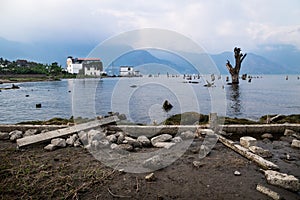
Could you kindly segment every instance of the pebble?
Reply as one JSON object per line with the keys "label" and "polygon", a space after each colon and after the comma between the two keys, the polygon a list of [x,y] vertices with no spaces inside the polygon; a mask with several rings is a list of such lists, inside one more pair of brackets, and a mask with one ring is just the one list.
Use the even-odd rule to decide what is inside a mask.
{"label": "pebble", "polygon": [[241,176],[241,173],[238,171],[234,171],[234,175],[237,176]]}

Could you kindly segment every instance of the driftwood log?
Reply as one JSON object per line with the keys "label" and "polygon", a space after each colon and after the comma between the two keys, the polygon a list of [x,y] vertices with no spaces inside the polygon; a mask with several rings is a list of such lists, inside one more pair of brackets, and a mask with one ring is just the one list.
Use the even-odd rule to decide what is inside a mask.
{"label": "driftwood log", "polygon": [[37,143],[48,141],[54,138],[63,137],[65,137],[73,134],[73,133],[94,128],[99,127],[103,125],[118,121],[119,120],[117,116],[113,116],[105,118],[104,118],[100,120],[97,120],[81,124],[61,129],[51,131],[44,133],[17,139],[17,144],[18,148]]}
{"label": "driftwood log", "polygon": [[268,169],[279,170],[279,167],[275,164],[253,153],[248,150],[240,145],[234,143],[233,141],[229,140],[222,136],[219,136],[219,141],[223,143],[226,146],[245,157],[254,162],[264,169],[266,170]]}

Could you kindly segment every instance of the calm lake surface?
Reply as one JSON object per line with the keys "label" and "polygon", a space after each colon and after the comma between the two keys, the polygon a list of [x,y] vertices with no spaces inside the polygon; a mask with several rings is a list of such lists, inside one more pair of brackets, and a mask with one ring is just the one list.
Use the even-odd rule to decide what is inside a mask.
{"label": "calm lake surface", "polygon": [[[220,114],[232,117],[240,117],[258,120],[260,116],[268,114],[300,114],[300,80],[298,80],[296,75],[290,75],[288,80],[285,79],[285,75],[264,75],[257,78],[253,78],[251,83],[241,80],[239,87],[227,86],[225,81],[213,88],[208,88],[203,86],[207,82],[203,79],[197,79],[198,84],[184,83],[183,77],[178,77],[168,78],[165,76],[146,78],[115,78],[93,79],[72,79],[50,82],[32,82],[18,83],[21,89],[13,90],[2,90],[0,93],[0,124],[10,124],[24,121],[39,120],[47,120],[54,117],[69,118],[72,116],[93,118],[99,115],[105,115],[110,111],[125,113],[129,120],[139,123],[147,123],[160,122],[170,115],[190,111],[200,112],[206,114],[217,110]],[[167,99],[174,107],[169,112],[165,112],[162,108],[162,104]],[[11,84],[1,84],[0,88],[11,87]],[[35,108],[38,103],[42,104],[42,108]]]}

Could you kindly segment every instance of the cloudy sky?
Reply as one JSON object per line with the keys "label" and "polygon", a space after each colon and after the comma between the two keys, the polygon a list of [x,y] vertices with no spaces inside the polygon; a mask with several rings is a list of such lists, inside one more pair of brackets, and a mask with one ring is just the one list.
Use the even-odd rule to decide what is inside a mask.
{"label": "cloudy sky", "polygon": [[0,37],[9,40],[33,44],[46,43],[54,43],[69,44],[75,42],[81,44],[97,44],[110,37],[126,31],[147,27],[168,29],[182,34],[190,38],[212,53],[219,53],[223,51],[230,51],[237,45],[248,51],[257,49],[260,45],[275,44],[293,44],[300,50],[300,0],[294,0],[210,0],[96,0],[1,0],[0,7],[0,20],[1,24]]}

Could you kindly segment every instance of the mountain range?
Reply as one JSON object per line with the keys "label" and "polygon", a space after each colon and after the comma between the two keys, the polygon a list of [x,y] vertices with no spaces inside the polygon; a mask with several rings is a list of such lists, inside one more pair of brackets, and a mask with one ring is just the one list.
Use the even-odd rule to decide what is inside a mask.
{"label": "mountain range", "polygon": [[[0,57],[10,60],[25,59],[38,62],[47,63],[57,62],[65,68],[66,56],[81,57],[85,57],[97,45],[91,44],[64,44],[46,43],[32,44],[10,41],[0,37]],[[275,45],[261,46],[255,53],[247,52],[247,56],[242,64],[241,73],[254,74],[300,74],[300,51],[295,46],[291,45],[273,44]],[[150,49],[152,50],[136,50],[123,55],[114,61],[109,68],[111,70],[118,71],[118,66],[125,65],[137,67],[142,73],[167,73],[178,72],[183,74],[186,73],[197,73],[197,71],[190,63],[179,56],[169,52],[156,50]],[[233,52],[228,51],[218,54],[210,54],[211,58],[214,62],[221,74],[228,74],[226,63],[228,59],[234,66],[234,59]]]}

